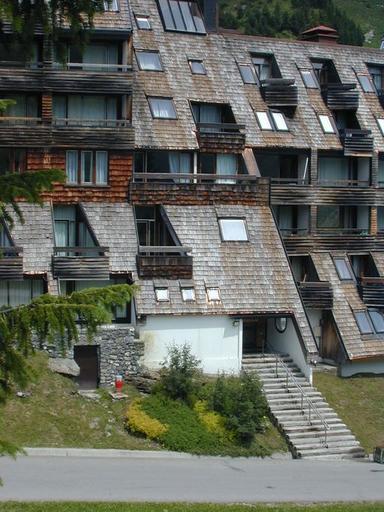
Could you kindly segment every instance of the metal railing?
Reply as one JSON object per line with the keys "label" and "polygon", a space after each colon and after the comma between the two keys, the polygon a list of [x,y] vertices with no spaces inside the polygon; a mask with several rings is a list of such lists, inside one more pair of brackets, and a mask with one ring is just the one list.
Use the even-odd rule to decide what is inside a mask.
{"label": "metal railing", "polygon": [[330,426],[325,419],[311,399],[307,396],[305,392],[292,373],[288,366],[280,359],[279,355],[276,355],[275,362],[275,367],[276,377],[279,378],[279,365],[285,374],[286,382],[285,384],[287,392],[289,393],[289,382],[290,380],[300,393],[301,397],[300,405],[302,414],[305,415],[306,411],[308,412],[308,421],[311,426],[312,424],[312,419],[314,415],[319,419],[323,427],[324,431],[324,443],[325,447],[328,447],[327,440],[328,442],[328,431],[330,430]]}
{"label": "metal railing", "polygon": [[79,127],[109,128],[130,127],[131,125],[131,121],[123,119],[87,119],[65,118],[53,118],[52,123],[53,126],[60,127],[64,126]]}
{"label": "metal railing", "polygon": [[193,173],[182,173],[162,172],[158,173],[152,172],[133,172],[133,179],[134,183],[147,182],[156,182],[188,184],[214,183],[221,184],[227,184],[231,185],[241,183],[256,183],[258,179],[257,176],[245,174],[235,174],[231,175],[219,174]]}
{"label": "metal railing", "polygon": [[75,70],[83,71],[100,72],[106,73],[121,72],[127,72],[132,70],[132,65],[126,64],[114,64],[92,63],[85,62],[81,63],[71,63],[73,62],[64,63],[54,62],[51,67],[55,70],[62,70],[66,71]]}

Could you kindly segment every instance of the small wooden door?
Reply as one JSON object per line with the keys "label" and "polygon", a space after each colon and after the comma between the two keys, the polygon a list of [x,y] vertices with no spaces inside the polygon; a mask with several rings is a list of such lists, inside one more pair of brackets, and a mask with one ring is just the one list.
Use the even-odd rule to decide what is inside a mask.
{"label": "small wooden door", "polygon": [[320,355],[323,359],[331,361],[337,361],[339,356],[340,351],[339,342],[332,315],[328,311],[324,311],[322,319],[322,333],[320,347]]}
{"label": "small wooden door", "polygon": [[80,375],[75,379],[79,385],[80,389],[94,389],[98,387],[99,381],[99,347],[95,345],[87,345],[83,346],[74,346],[74,358],[80,369]]}
{"label": "small wooden door", "polygon": [[254,320],[244,320],[243,325],[243,353],[246,354],[259,353],[263,353],[265,349],[266,331],[266,319],[262,318],[259,318]]}

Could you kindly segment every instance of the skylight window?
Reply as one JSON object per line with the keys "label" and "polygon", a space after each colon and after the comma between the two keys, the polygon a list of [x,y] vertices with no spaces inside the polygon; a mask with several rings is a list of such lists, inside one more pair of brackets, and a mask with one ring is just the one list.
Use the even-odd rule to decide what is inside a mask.
{"label": "skylight window", "polygon": [[135,15],[136,23],[139,29],[142,30],[151,30],[151,25],[150,21],[149,16],[141,15]]}
{"label": "skylight window", "polygon": [[273,129],[272,124],[267,112],[256,112],[256,116],[261,129],[266,130],[273,131]]}
{"label": "skylight window", "polygon": [[272,117],[277,131],[289,131],[285,118],[283,114],[279,112],[271,112]]}
{"label": "skylight window", "polygon": [[104,1],[104,11],[107,12],[118,12],[119,10],[119,4],[118,0],[111,0],[108,2],[109,1]]}
{"label": "skylight window", "polygon": [[161,71],[163,70],[161,62],[159,53],[154,51],[136,51],[136,55],[140,70],[153,71]]}
{"label": "skylight window", "polygon": [[335,128],[331,120],[330,116],[326,115],[319,115],[319,120],[324,133],[327,134],[335,134]]}
{"label": "skylight window", "polygon": [[334,263],[340,280],[351,280],[353,279],[351,267],[347,263],[343,258],[334,258]]}
{"label": "skylight window", "polygon": [[256,77],[253,69],[252,66],[248,65],[239,65],[239,67],[240,73],[244,83],[247,84],[256,84]]}
{"label": "skylight window", "polygon": [[365,311],[361,311],[359,312],[355,312],[354,315],[361,334],[372,334],[374,331],[372,323],[371,323],[367,312]]}
{"label": "skylight window", "polygon": [[376,93],[373,83],[371,79],[368,75],[361,74],[357,74],[357,77],[364,92],[369,93]]}
{"label": "skylight window", "polygon": [[315,77],[313,70],[300,70],[301,75],[305,86],[308,88],[318,89],[318,83]]}
{"label": "skylight window", "polygon": [[376,333],[380,334],[384,333],[384,318],[383,314],[378,311],[373,310],[369,310],[368,312]]}
{"label": "skylight window", "polygon": [[223,241],[248,241],[248,236],[244,218],[243,219],[225,218],[227,219],[219,219],[219,223],[221,235]]}
{"label": "skylight window", "polygon": [[377,118],[377,122],[381,132],[384,137],[384,118]]}
{"label": "skylight window", "polygon": [[170,300],[169,295],[169,289],[165,287],[157,287],[155,288],[155,292],[156,300],[159,302],[167,302]]}
{"label": "skylight window", "polygon": [[160,10],[163,23],[165,30],[184,32],[203,34],[207,33],[206,32],[203,20],[197,4],[195,2],[191,2],[180,0],[158,0]]}
{"label": "skylight window", "polygon": [[204,64],[202,60],[190,59],[189,62],[190,67],[192,74],[205,75],[207,74],[206,71]]}
{"label": "skylight window", "polygon": [[173,102],[174,101],[170,98],[152,97],[148,97],[148,99],[152,115],[153,118],[162,119],[177,119],[176,111]]}
{"label": "skylight window", "polygon": [[196,299],[195,293],[195,289],[192,287],[182,287],[181,290],[182,298],[184,302],[194,302]]}
{"label": "skylight window", "polygon": [[219,288],[215,287],[208,287],[207,290],[207,297],[209,302],[220,302],[220,293]]}

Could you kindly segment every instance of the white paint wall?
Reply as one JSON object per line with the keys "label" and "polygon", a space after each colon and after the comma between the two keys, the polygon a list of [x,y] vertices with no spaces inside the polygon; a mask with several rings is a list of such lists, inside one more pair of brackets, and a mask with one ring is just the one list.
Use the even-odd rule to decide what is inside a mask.
{"label": "white paint wall", "polygon": [[268,333],[267,342],[272,349],[278,352],[284,353],[288,353],[307,378],[312,382],[312,370],[306,360],[294,325],[292,319],[288,318],[287,327],[284,333],[277,331],[275,327],[275,322],[273,318],[268,320]]}
{"label": "white paint wall", "polygon": [[220,371],[239,373],[241,368],[242,346],[242,322],[225,316],[148,316],[145,324],[139,325],[140,337],[145,346],[144,363],[148,368],[157,368],[167,355],[167,347],[171,345],[181,346],[187,344],[191,347],[192,353],[201,360],[201,365],[204,373],[215,374]]}
{"label": "white paint wall", "polygon": [[366,361],[362,362],[346,363],[340,366],[339,371],[340,376],[345,377],[350,377],[357,374],[362,373],[380,374],[384,375],[384,360],[379,361]]}
{"label": "white paint wall", "polygon": [[316,340],[318,347],[320,347],[322,334],[322,325],[321,327],[322,312],[321,310],[309,309],[307,309],[306,312],[311,326],[313,331],[314,336]]}

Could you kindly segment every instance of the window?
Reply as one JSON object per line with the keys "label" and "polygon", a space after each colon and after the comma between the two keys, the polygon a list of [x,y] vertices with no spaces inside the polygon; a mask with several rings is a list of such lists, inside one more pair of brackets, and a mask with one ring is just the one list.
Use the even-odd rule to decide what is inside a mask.
{"label": "window", "polygon": [[219,219],[219,223],[221,235],[223,241],[248,241],[248,236],[244,219],[232,219],[228,218],[226,219]]}
{"label": "window", "polygon": [[381,132],[384,137],[384,118],[377,118],[377,122]]}
{"label": "window", "polygon": [[183,302],[193,302],[196,300],[195,293],[195,289],[192,287],[182,287],[181,290]]}
{"label": "window", "polygon": [[377,92],[382,91],[384,87],[384,67],[382,66],[368,66],[368,70],[370,74],[372,81]]}
{"label": "window", "polygon": [[152,97],[148,97],[149,105],[150,105],[151,113],[153,118],[166,119],[177,119],[177,117],[173,101],[171,98]]}
{"label": "window", "polygon": [[135,15],[136,22],[138,29],[143,30],[151,30],[151,25],[149,16],[143,15]]}
{"label": "window", "polygon": [[255,71],[259,81],[268,80],[266,79],[272,78],[272,57],[256,57],[256,56],[252,58],[252,62],[254,66]]}
{"label": "window", "polygon": [[136,55],[140,70],[153,71],[163,71],[159,53],[155,51],[136,51]]}
{"label": "window", "polygon": [[334,258],[334,264],[340,280],[351,280],[353,279],[352,272],[350,265],[342,258]]}
{"label": "window", "polygon": [[221,300],[220,297],[220,293],[219,288],[213,287],[208,287],[207,290],[207,297],[209,302],[218,302]]}
{"label": "window", "polygon": [[70,125],[72,124],[84,126],[105,126],[109,127],[116,126],[119,119],[118,112],[120,105],[117,97],[100,95],[70,95],[66,96],[56,95],[53,98],[53,117],[55,125]]}
{"label": "window", "polygon": [[159,302],[167,302],[170,300],[169,297],[169,289],[165,287],[157,287],[155,288],[155,292],[156,300]]}
{"label": "window", "polygon": [[206,75],[206,70],[204,64],[202,60],[196,60],[190,59],[189,62],[190,67],[192,74]]}
{"label": "window", "polygon": [[4,115],[5,117],[24,118],[39,118],[39,100],[38,96],[33,95],[13,94],[2,94],[0,98],[7,100],[12,100],[14,103],[6,108]]}
{"label": "window", "polygon": [[107,185],[108,181],[108,153],[105,151],[84,151],[70,150],[66,152],[66,168],[67,184],[86,184]]}
{"label": "window", "polygon": [[181,0],[158,0],[160,10],[163,23],[165,30],[184,32],[203,34],[207,33],[206,32],[203,20],[197,4],[196,2],[189,2]]}
{"label": "window", "polygon": [[219,177],[214,181],[219,184],[232,184],[236,183],[235,175],[246,174],[245,164],[243,159],[240,155],[225,153],[227,154],[213,153],[200,153],[198,156],[198,169],[201,174],[215,174]]}
{"label": "window", "polygon": [[362,311],[360,312],[354,312],[355,319],[360,330],[361,334],[372,334],[374,331],[373,326],[366,311]]}
{"label": "window", "polygon": [[369,315],[375,330],[378,334],[384,333],[384,318],[383,314],[378,311],[372,310],[368,310]]}
{"label": "window", "polygon": [[118,12],[119,10],[119,4],[118,0],[104,0],[104,11],[107,12]]}
{"label": "window", "polygon": [[271,131],[283,131],[287,132],[289,129],[284,115],[280,112],[271,111],[269,112],[256,112],[257,120],[259,125],[262,130]]}
{"label": "window", "polygon": [[330,116],[326,115],[319,115],[319,120],[324,133],[327,134],[336,134],[334,125],[331,120]]}
{"label": "window", "polygon": [[301,75],[305,86],[308,88],[318,89],[318,83],[312,70],[300,70]]}
{"label": "window", "polygon": [[25,149],[21,149],[15,148],[14,149],[8,148],[0,148],[0,176],[9,173],[20,173],[25,171],[27,167],[27,153]]}
{"label": "window", "polygon": [[239,65],[239,67],[240,73],[244,83],[247,84],[256,84],[256,77],[253,68],[249,65]]}
{"label": "window", "polygon": [[36,298],[45,293],[46,289],[44,280],[42,278],[38,279],[24,279],[20,281],[12,281],[0,280],[0,307],[15,307],[24,304],[28,304],[32,299]]}
{"label": "window", "polygon": [[357,77],[364,92],[368,93],[372,93],[376,92],[372,81],[370,77],[370,76],[362,74],[357,74]]}

